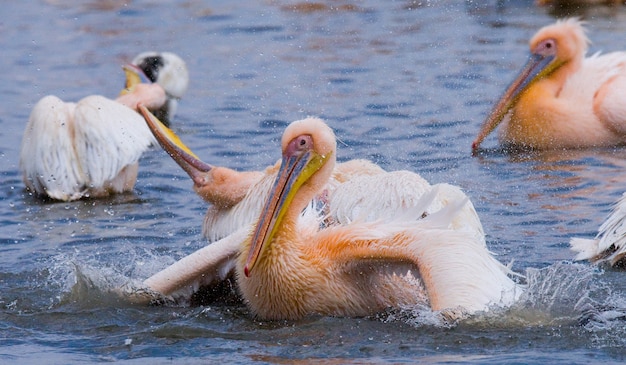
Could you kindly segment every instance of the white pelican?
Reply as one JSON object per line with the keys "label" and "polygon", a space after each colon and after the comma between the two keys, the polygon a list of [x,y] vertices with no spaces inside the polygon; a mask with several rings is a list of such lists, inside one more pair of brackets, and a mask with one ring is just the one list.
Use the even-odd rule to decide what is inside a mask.
{"label": "white pelican", "polygon": [[558,20],[555,24],[540,29],[530,40],[530,59],[519,75],[511,84],[488,116],[472,145],[473,150],[478,149],[482,141],[504,120],[499,137],[501,144],[524,148],[549,149],[613,146],[626,143],[626,103],[623,96],[626,91],[626,52],[615,52],[602,55],[598,54],[585,58],[589,42],[581,22],[577,19]]}
{"label": "white pelican", "polygon": [[157,81],[153,84],[139,84],[135,81],[126,81],[131,90],[124,92],[115,100],[96,95],[86,97],[75,103],[65,102],[54,96],[45,96],[33,108],[23,136],[19,163],[27,189],[37,195],[57,200],[70,201],[86,197],[100,197],[132,190],[136,181],[139,157],[155,141],[142,118],[135,109],[139,102],[161,113],[174,113],[177,99],[184,93],[188,82],[188,74],[184,62],[176,55],[169,53],[158,54],[146,53],[135,58],[136,65],[126,67],[127,77],[138,79],[137,73],[133,77],[133,72],[145,73],[147,77]]}
{"label": "white pelican", "polygon": [[443,209],[423,216],[437,194],[436,188],[406,210],[399,207],[390,220],[380,219],[370,222],[358,219],[349,223],[321,227],[319,218],[305,208],[324,189],[334,170],[336,150],[334,133],[321,120],[311,118],[292,123],[283,134],[282,145],[283,157],[271,191],[253,231],[245,226],[223,239],[207,246],[143,282],[148,288],[165,295],[172,295],[181,290],[187,292],[212,279],[225,277],[233,269],[236,273],[238,288],[246,303],[258,319],[297,319],[312,314],[339,316],[362,316],[374,314],[387,308],[406,305],[427,304],[434,310],[448,312],[453,316],[487,310],[492,306],[509,305],[519,297],[523,289],[509,278],[510,270],[493,258],[480,239],[466,229],[452,227],[455,216],[467,202],[466,198],[452,201]]}
{"label": "white pelican", "polygon": [[597,235],[594,239],[572,238],[570,242],[570,246],[572,250],[578,252],[575,260],[587,260],[598,265],[605,264],[624,267],[626,263],[623,258],[626,256],[626,193],[624,193],[621,198],[615,205],[611,213],[600,227]]}

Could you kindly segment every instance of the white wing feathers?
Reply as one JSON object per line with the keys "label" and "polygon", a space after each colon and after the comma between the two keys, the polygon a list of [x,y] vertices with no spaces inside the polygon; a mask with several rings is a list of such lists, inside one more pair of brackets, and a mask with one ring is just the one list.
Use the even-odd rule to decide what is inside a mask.
{"label": "white wing feathers", "polygon": [[597,235],[594,239],[572,238],[570,241],[570,248],[578,253],[575,260],[589,260],[598,264],[608,262],[613,266],[626,255],[626,193],[624,193],[618,202],[614,206],[612,211],[600,228]]}
{"label": "white wing feathers", "polygon": [[[467,225],[459,225],[459,219],[467,215],[473,207],[466,195],[451,198],[438,208],[433,206],[450,185],[438,184],[420,198],[413,207],[406,210],[406,220],[401,214],[391,220],[356,222],[350,224],[361,229],[353,230],[350,239],[366,241],[379,241],[379,248],[402,252],[408,257],[413,257],[418,267],[418,276],[424,283],[429,294],[431,304],[435,308],[454,310],[460,307],[468,313],[488,310],[492,306],[507,306],[516,301],[525,289],[510,278],[515,274],[507,267],[494,258],[487,248],[483,237],[477,234],[475,222]],[[368,272],[375,278],[397,267],[402,269],[406,266],[402,263],[379,261],[376,266],[368,256],[360,260],[354,260],[345,268],[348,272],[359,266],[361,273]],[[386,237],[392,237],[400,233],[406,236],[406,241],[385,240]],[[422,213],[428,208],[430,213],[422,217]]]}
{"label": "white wing feathers", "polygon": [[458,305],[470,313],[488,310],[490,306],[508,306],[515,302],[525,289],[509,277],[515,275],[508,267],[496,260],[486,246],[480,222],[468,197],[456,187],[448,184],[438,184],[433,187],[432,191],[424,195],[423,199],[428,208],[429,214],[421,220],[414,222],[409,230],[413,235],[409,248],[420,262],[420,274],[425,275],[424,279],[432,301],[438,308],[453,309]]}
{"label": "white wing feathers", "polygon": [[[443,183],[432,186],[418,174],[408,171],[395,171],[366,176],[355,176],[350,180],[339,185],[331,195],[330,202],[329,215],[340,224],[347,224],[353,221],[373,221],[382,219],[401,220],[407,219],[412,220],[439,211],[452,202],[462,201],[469,198],[458,187]],[[479,218],[472,203],[468,200],[461,210],[454,213],[450,228],[469,230],[484,243],[484,231]],[[424,207],[424,196],[431,196],[428,204]],[[417,213],[416,208],[424,210]],[[434,192],[434,196],[428,195]]]}
{"label": "white wing feathers", "polygon": [[89,96],[76,103],[66,103],[54,96],[47,96],[40,100],[34,107],[24,134],[20,158],[20,166],[26,186],[40,195],[48,194],[51,198],[65,201],[79,199],[91,189],[96,190],[106,188],[126,166],[135,164],[143,153],[151,144],[156,143],[142,117],[134,111],[114,101],[101,96]]}
{"label": "white wing feathers", "polygon": [[488,310],[490,306],[508,306],[515,302],[523,292],[524,288],[516,283],[509,277],[513,272],[494,258],[486,248],[462,231],[433,229],[426,231],[418,229],[414,233],[414,241],[409,247],[420,260],[420,273],[424,278],[433,308],[448,309],[453,309],[459,306],[470,313]]}
{"label": "white wing feathers", "polygon": [[107,181],[114,179],[124,167],[138,161],[142,153],[146,151],[150,145],[157,143],[142,117],[134,111],[114,101],[101,96],[90,96],[83,99],[77,104],[75,112],[75,132],[76,152],[79,163],[85,172],[88,184],[99,188]]}
{"label": "white wing feathers", "polygon": [[73,118],[75,103],[66,103],[54,96],[48,96],[41,99],[32,110],[23,138],[20,156],[20,166],[26,186],[31,190],[41,194],[47,194],[54,199],[69,200],[76,194],[80,194],[82,183],[85,178],[80,166],[75,163],[75,150],[70,136],[72,132]]}

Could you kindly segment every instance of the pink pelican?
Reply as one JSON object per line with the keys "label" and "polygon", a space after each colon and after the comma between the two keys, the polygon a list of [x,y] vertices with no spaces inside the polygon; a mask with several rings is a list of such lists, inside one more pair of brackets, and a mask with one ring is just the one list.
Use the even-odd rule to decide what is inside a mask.
{"label": "pink pelican", "polygon": [[[476,236],[473,227],[454,227],[454,219],[468,202],[467,198],[452,200],[442,209],[425,214],[438,193],[436,187],[405,208],[399,207],[389,219],[380,218],[370,221],[366,217],[346,223],[320,224],[322,216],[314,214],[307,207],[325,188],[335,169],[336,143],[333,131],[319,119],[310,118],[290,124],[282,137],[282,158],[274,182],[254,227],[248,225],[188,256],[143,282],[149,289],[168,296],[193,291],[203,284],[235,272],[238,289],[245,302],[257,318],[269,320],[298,319],[311,314],[338,316],[367,316],[391,307],[424,304],[455,317],[513,303],[524,290],[509,277],[511,271],[494,259],[484,244],[484,238]],[[376,199],[370,191],[369,199]]]}
{"label": "pink pelican", "polygon": [[[171,53],[150,53],[141,54],[133,60],[133,64],[126,67],[127,89],[115,100],[96,95],[85,97],[76,103],[64,102],[55,96],[45,96],[33,108],[23,136],[19,163],[27,189],[37,195],[63,201],[71,201],[86,197],[101,197],[132,190],[137,178],[139,156],[153,143],[154,139],[142,118],[136,111],[137,104],[142,103],[169,119],[175,110],[177,101],[185,92],[188,82],[188,75],[185,63],[177,56]],[[139,83],[141,72],[154,83]]]}
{"label": "pink pelican", "polygon": [[585,57],[589,42],[581,21],[577,19],[566,19],[540,29],[530,40],[530,60],[504,93],[487,118],[472,145],[472,150],[477,150],[484,139],[504,120],[499,137],[501,144],[524,148],[547,149],[577,148],[621,145],[626,142],[626,104],[623,95],[626,90],[626,52],[617,52]]}

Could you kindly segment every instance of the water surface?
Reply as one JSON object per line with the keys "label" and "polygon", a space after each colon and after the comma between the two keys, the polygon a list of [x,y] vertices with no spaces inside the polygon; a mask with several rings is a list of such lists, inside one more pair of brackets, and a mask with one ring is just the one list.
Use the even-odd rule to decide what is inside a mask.
{"label": "water surface", "polygon": [[[567,243],[572,236],[592,236],[625,187],[626,149],[610,149],[511,155],[498,150],[494,136],[485,141],[486,153],[472,158],[469,147],[487,111],[526,59],[528,38],[540,27],[553,22],[560,12],[535,6],[532,1],[357,1],[323,1],[311,4],[295,1],[181,2],[135,1],[127,3],[112,0],[75,2],[53,1],[4,3],[0,34],[0,68],[5,70],[0,91],[0,221],[0,351],[0,359],[7,362],[54,363],[86,362],[185,363],[298,363],[313,359],[325,364],[352,363],[566,363],[621,362],[626,358],[624,320],[626,301],[624,273],[599,270],[573,262]],[[439,321],[433,313],[409,309],[359,319],[315,317],[296,322],[256,322],[244,307],[217,302],[209,306],[133,306],[106,295],[106,289],[145,278],[206,244],[200,233],[206,205],[193,193],[189,179],[167,155],[157,148],[143,155],[136,192],[107,199],[64,203],[42,203],[25,192],[17,164],[22,132],[33,104],[49,93],[71,101],[93,93],[115,97],[124,82],[120,66],[139,52],[152,49],[175,51],[187,61],[192,79],[172,127],[206,162],[246,170],[263,168],[279,158],[278,140],[287,123],[312,114],[325,118],[340,138],[338,159],[369,158],[388,170],[407,169],[418,172],[433,183],[446,182],[461,186],[471,198],[483,221],[490,249],[528,279],[530,289],[515,307],[478,316],[449,326]],[[585,8],[593,52],[626,49],[626,8]]]}

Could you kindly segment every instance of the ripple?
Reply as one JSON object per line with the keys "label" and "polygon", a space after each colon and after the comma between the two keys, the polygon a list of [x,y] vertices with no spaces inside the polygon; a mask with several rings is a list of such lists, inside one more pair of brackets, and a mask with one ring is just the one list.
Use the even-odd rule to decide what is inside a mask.
{"label": "ripple", "polygon": [[234,27],[232,26],[221,28],[221,33],[225,34],[225,35],[241,33],[248,34],[255,34],[273,32],[279,32],[285,29],[281,26],[263,25],[259,25],[255,26],[248,26]]}

